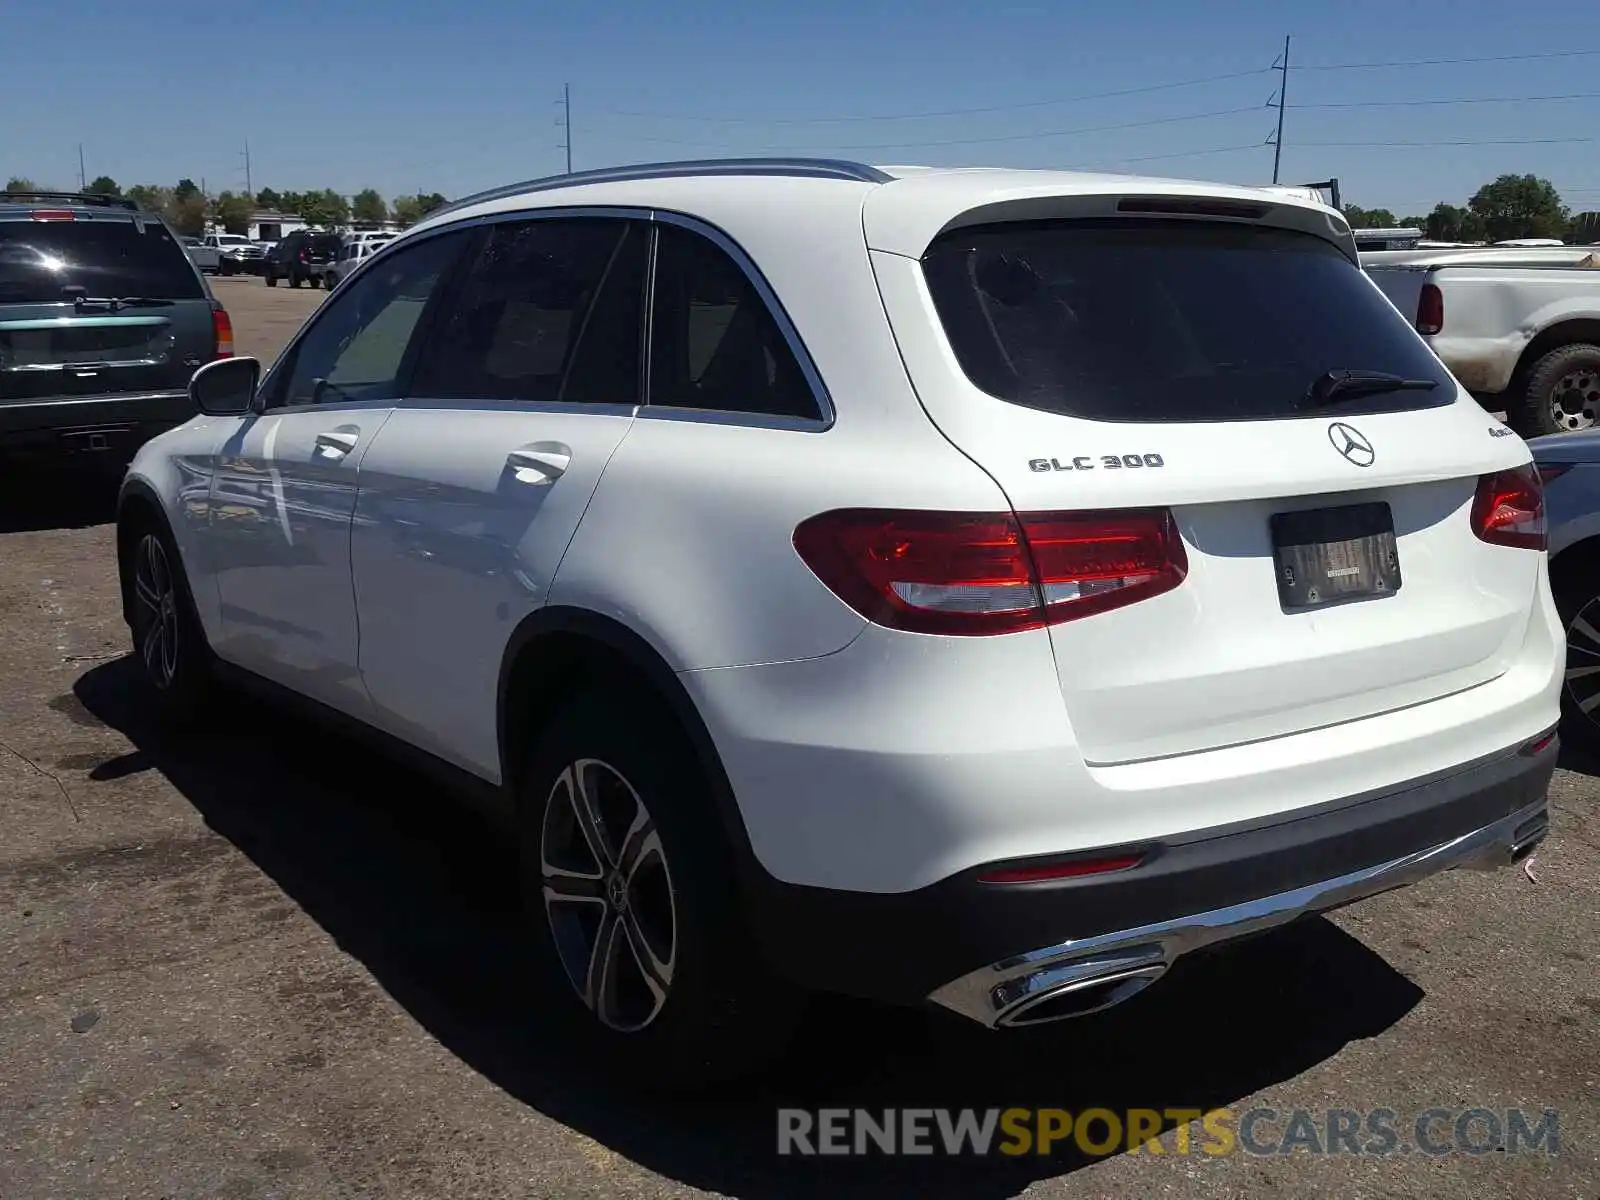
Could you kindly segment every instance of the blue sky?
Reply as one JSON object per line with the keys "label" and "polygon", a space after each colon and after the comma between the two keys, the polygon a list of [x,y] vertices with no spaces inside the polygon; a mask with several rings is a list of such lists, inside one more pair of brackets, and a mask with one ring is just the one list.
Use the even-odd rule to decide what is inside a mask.
{"label": "blue sky", "polygon": [[[203,178],[209,191],[244,187],[243,145],[249,140],[255,187],[442,191],[449,195],[561,170],[561,85],[572,84],[573,167],[766,152],[836,154],[867,161],[1098,168],[1249,183],[1271,180],[1272,149],[1258,146],[1273,129],[1274,60],[1293,34],[1282,182],[1339,178],[1349,201],[1406,214],[1465,197],[1501,171],[1532,172],[1552,179],[1575,210],[1600,208],[1600,25],[1586,0],[1549,0],[1536,7],[1499,3],[1148,3],[1040,5],[811,0],[803,4],[620,1],[555,5],[497,0],[268,0],[260,5],[159,6],[81,0],[67,5],[28,5],[26,20],[9,20],[2,51],[11,115],[0,127],[0,174],[75,186],[81,141],[90,178],[105,172],[124,184]],[[1542,54],[1594,50],[1559,58],[1377,69],[1334,69],[1344,64]],[[1526,145],[1366,145],[1532,139],[1587,139]],[[1210,82],[1106,96],[1201,78]]]}

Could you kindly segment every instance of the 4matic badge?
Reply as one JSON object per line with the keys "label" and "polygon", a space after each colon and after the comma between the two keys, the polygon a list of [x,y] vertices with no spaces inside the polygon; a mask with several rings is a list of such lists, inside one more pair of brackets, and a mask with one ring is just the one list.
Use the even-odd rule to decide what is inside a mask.
{"label": "4matic badge", "polygon": [[1030,470],[1037,473],[1102,469],[1108,470],[1164,467],[1164,457],[1158,453],[1132,453],[1119,455],[1076,456],[1071,458],[1040,458],[1028,460]]}

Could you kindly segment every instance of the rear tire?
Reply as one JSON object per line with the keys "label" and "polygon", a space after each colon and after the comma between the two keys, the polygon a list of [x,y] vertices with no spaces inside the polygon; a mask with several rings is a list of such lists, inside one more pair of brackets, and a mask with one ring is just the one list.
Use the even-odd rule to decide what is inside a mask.
{"label": "rear tire", "polygon": [[618,691],[593,691],[575,699],[539,738],[519,796],[523,893],[537,955],[551,998],[574,1034],[627,1083],[651,1089],[680,1090],[729,1081],[757,1070],[781,1050],[801,1008],[798,991],[769,977],[750,941],[725,839],[698,765],[668,712]]}
{"label": "rear tire", "polygon": [[1575,343],[1556,348],[1542,356],[1528,371],[1523,386],[1508,407],[1508,423],[1520,435],[1527,438],[1592,428],[1600,421],[1600,346]]}
{"label": "rear tire", "polygon": [[288,278],[290,288],[299,288],[301,284],[300,277],[295,273],[291,272]]}
{"label": "rear tire", "polygon": [[324,277],[325,290],[331,292],[335,288],[337,281],[335,274],[332,272],[327,272]]}
{"label": "rear tire", "polygon": [[277,276],[269,270],[264,272],[264,279],[267,287],[275,287],[277,282]]}
{"label": "rear tire", "polygon": [[124,587],[129,598],[130,626],[135,653],[146,686],[150,689],[164,722],[189,726],[201,720],[213,691],[211,652],[193,602],[182,561],[169,531],[155,518],[144,516],[135,518],[126,533],[132,549],[124,568]]}

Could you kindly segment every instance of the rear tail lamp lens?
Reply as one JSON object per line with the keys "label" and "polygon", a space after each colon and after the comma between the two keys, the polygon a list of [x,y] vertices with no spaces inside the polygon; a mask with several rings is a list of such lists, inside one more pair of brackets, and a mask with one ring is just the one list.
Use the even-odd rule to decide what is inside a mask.
{"label": "rear tail lamp lens", "polygon": [[889,627],[928,634],[981,635],[1029,630],[1117,608],[1175,589],[1187,575],[1187,555],[1169,510],[1161,509],[1097,512],[1012,514],[851,509],[825,513],[801,523],[793,536],[797,553],[828,588],[867,619]]}
{"label": "rear tail lamp lens", "polygon": [[1475,534],[1489,544],[1543,551],[1547,548],[1547,526],[1540,472],[1531,464],[1481,477],[1475,495],[1471,518]]}
{"label": "rear tail lamp lens", "polygon": [[230,316],[222,307],[215,307],[213,311],[213,319],[215,339],[215,348],[214,357],[219,359],[234,356],[234,335]]}
{"label": "rear tail lamp lens", "polygon": [[1444,307],[1442,294],[1438,286],[1430,283],[1423,285],[1420,291],[1416,321],[1416,328],[1421,333],[1431,335],[1441,332],[1444,321]]}

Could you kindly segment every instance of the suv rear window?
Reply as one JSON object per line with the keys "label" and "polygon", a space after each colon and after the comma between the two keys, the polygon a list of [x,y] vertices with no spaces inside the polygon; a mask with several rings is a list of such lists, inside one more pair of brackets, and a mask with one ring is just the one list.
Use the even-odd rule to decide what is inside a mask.
{"label": "suv rear window", "polygon": [[98,220],[69,221],[0,221],[0,303],[44,303],[65,301],[62,288],[82,287],[90,297],[148,297],[173,300],[202,299],[206,295],[184,248],[160,222],[136,223],[130,220]]}
{"label": "suv rear window", "polygon": [[1443,367],[1358,267],[1329,242],[1307,233],[1215,222],[1104,220],[997,225],[956,230],[935,240],[922,262],[937,313],[961,367],[974,384],[991,395],[1023,406],[1090,419],[1143,422],[1256,420],[1306,415],[1311,384],[1330,369],[1378,371],[1438,382],[1435,389],[1392,392],[1339,400],[1315,411],[1353,413],[1425,408],[1452,402],[1456,391]]}

